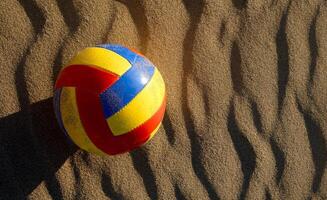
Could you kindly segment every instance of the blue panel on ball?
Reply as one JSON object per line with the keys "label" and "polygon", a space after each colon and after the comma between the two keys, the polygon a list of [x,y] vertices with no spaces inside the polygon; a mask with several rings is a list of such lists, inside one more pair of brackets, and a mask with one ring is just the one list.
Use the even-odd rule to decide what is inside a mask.
{"label": "blue panel on ball", "polygon": [[115,82],[112,86],[100,94],[100,97],[104,112],[106,119],[113,115],[120,110],[130,102],[145,86],[149,81],[153,75],[155,70],[154,66],[150,63],[143,59],[139,59],[125,74],[121,76],[119,80]]}
{"label": "blue panel on ball", "polygon": [[69,139],[69,136],[66,130],[63,125],[63,122],[61,117],[60,104],[60,100],[62,88],[55,90],[53,100],[55,113],[59,126]]}

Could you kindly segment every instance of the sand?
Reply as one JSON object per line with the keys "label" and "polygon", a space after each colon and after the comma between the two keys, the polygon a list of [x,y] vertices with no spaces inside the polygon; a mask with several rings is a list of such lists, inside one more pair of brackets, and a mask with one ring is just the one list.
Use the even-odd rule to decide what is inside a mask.
{"label": "sand", "polygon": [[[189,199],[327,199],[327,142],[327,2],[323,1],[234,0],[230,1],[194,0],[151,1],[147,0],[71,0],[0,0],[0,92],[0,199]],[[168,89],[168,105],[163,124],[156,136],[141,149],[115,157],[101,157],[81,151],[68,140],[60,130],[55,119],[52,106],[53,85],[60,69],[80,49],[102,43],[116,43],[135,48],[148,57],[161,71]]]}

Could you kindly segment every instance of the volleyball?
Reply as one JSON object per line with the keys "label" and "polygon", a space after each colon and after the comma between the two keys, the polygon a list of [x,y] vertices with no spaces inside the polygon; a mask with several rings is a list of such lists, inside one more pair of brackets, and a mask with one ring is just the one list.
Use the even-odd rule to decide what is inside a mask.
{"label": "volleyball", "polygon": [[113,155],[128,152],[139,147],[151,139],[159,128],[164,115],[166,104],[166,94],[164,81],[159,71],[149,60],[139,53],[134,50],[118,45],[105,44],[92,47],[86,48],[78,53],[60,72],[55,84],[54,99],[54,107],[57,120],[61,128],[71,139],[75,144],[86,151],[102,155]]}

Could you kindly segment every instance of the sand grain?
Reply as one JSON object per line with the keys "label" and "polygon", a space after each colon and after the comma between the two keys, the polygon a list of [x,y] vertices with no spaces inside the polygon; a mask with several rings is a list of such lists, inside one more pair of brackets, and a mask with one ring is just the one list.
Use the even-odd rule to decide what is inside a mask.
{"label": "sand grain", "polygon": [[[195,1],[181,0],[160,1],[96,0],[55,0],[1,0],[0,5],[0,72],[0,157],[2,161],[0,168],[0,199],[214,199],[327,199],[327,177],[326,172],[327,146],[327,75],[327,5],[325,1],[242,1],[238,0],[219,2],[204,0]],[[117,43],[135,48],[147,56],[161,71],[168,89],[168,107],[161,129],[151,142],[134,152],[114,157],[100,157],[83,152],[70,143],[60,130],[55,120],[52,105],[52,87],[60,69],[77,51],[101,43]]]}

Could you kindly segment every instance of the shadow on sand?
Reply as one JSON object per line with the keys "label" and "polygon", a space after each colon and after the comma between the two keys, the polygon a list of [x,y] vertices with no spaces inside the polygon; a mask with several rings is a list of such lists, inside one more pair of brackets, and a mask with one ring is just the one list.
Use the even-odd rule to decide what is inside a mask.
{"label": "shadow on sand", "polygon": [[73,145],[60,129],[56,121],[53,110],[52,97],[33,104],[18,112],[0,119],[0,176],[0,199],[25,199],[43,180],[48,190],[50,195],[58,198],[62,197],[59,182],[54,175],[67,159],[71,155],[78,149]]}

